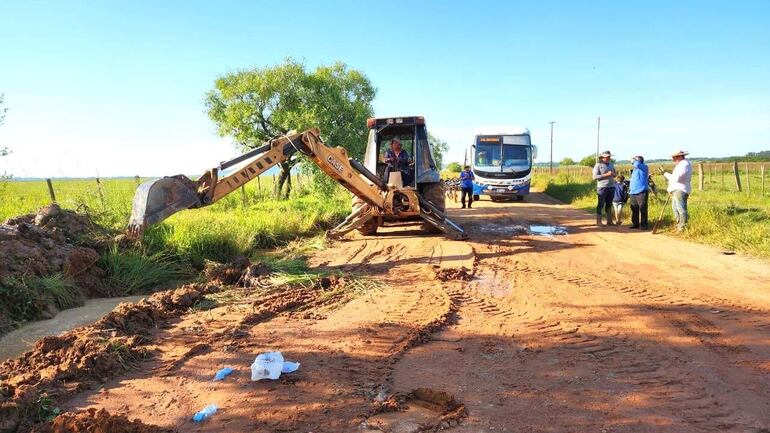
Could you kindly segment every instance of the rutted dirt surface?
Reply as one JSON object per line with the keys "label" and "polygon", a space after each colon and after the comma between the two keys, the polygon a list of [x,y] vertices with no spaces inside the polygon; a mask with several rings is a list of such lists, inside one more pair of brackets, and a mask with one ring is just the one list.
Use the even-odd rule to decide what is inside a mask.
{"label": "rutted dirt surface", "polygon": [[[140,351],[131,367],[101,379],[101,387],[77,387],[59,401],[62,410],[74,412],[97,408],[147,424],[180,431],[333,432],[414,432],[447,429],[458,432],[768,432],[770,422],[770,265],[668,237],[613,227],[594,227],[590,216],[535,193],[524,203],[478,202],[476,209],[450,209],[450,215],[468,229],[470,241],[453,243],[438,236],[420,236],[410,227],[388,228],[375,237],[350,236],[311,258],[313,267],[343,275],[340,279],[270,291],[248,286],[206,296],[219,302],[208,310],[177,310],[166,318],[140,309],[118,310],[100,323],[112,330],[111,338],[141,338]],[[281,350],[286,359],[300,361],[300,369],[275,381],[250,382],[248,367],[259,352]],[[509,232],[504,228],[536,224],[566,226],[568,235],[548,237]],[[211,402],[220,406],[219,412],[199,425],[190,416]],[[359,290],[353,280],[360,274],[380,283],[379,289]],[[237,370],[224,381],[212,382],[215,371],[227,365]]]}

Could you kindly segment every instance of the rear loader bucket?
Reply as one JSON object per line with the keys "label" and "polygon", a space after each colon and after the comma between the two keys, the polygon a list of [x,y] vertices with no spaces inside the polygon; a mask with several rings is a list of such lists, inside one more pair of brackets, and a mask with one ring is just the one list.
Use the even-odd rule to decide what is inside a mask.
{"label": "rear loader bucket", "polygon": [[183,175],[165,177],[157,180],[145,182],[137,188],[132,207],[132,211],[128,229],[129,234],[138,237],[149,226],[160,222],[176,212],[201,205],[201,201],[197,191],[197,184]]}

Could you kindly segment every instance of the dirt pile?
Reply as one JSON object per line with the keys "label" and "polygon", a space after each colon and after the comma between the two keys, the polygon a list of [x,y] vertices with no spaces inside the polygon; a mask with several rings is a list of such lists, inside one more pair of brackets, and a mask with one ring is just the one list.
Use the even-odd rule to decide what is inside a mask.
{"label": "dirt pile", "polygon": [[205,294],[219,291],[219,287],[211,285],[188,284],[173,290],[159,292],[136,303],[122,303],[98,321],[94,326],[106,329],[113,329],[119,334],[125,335],[146,334],[155,328],[162,321],[178,314],[192,307],[202,300]]}
{"label": "dirt pile", "polygon": [[164,428],[157,426],[144,424],[139,419],[131,421],[126,417],[122,416],[112,415],[103,409],[98,410],[92,408],[85,411],[74,413],[65,413],[60,415],[55,418],[50,428],[35,430],[39,433],[174,433],[176,430]]}
{"label": "dirt pile", "polygon": [[260,262],[251,263],[246,257],[241,256],[229,263],[225,264],[210,261],[206,263],[203,273],[207,281],[217,285],[235,285],[243,287],[257,287],[261,285],[262,278],[270,274],[271,270],[268,266]]}
{"label": "dirt pile", "polygon": [[430,388],[419,388],[407,394],[393,395],[381,403],[376,414],[368,418],[364,424],[367,429],[382,432],[434,432],[448,429],[457,425],[468,415],[464,404],[456,400],[454,396],[442,391],[437,391]]}
{"label": "dirt pile", "polygon": [[[54,408],[57,401],[75,393],[94,386],[106,379],[120,374],[132,368],[137,361],[150,357],[151,353],[147,346],[152,340],[150,332],[164,321],[180,315],[201,300],[205,294],[219,290],[215,285],[186,285],[174,290],[157,293],[137,303],[127,303],[121,304],[93,325],[81,328],[56,336],[46,337],[37,342],[33,349],[16,359],[2,362],[0,369],[0,432],[26,431],[32,426],[44,421],[52,414],[49,409],[41,410],[41,399],[46,402],[45,407]],[[111,419],[101,415],[95,418],[100,422]],[[153,430],[124,430],[129,431],[157,431]],[[77,431],[102,431],[98,430],[72,430]]]}
{"label": "dirt pile", "polygon": [[448,281],[455,280],[470,281],[473,277],[472,272],[468,272],[470,271],[464,267],[458,268],[439,268],[438,266],[434,268],[435,272],[436,278],[441,281]]}
{"label": "dirt pile", "polygon": [[51,310],[47,304],[56,304],[48,299],[44,289],[35,285],[41,278],[54,276],[67,283],[68,303],[78,304],[86,297],[105,296],[102,280],[105,276],[105,271],[96,266],[101,252],[109,245],[110,239],[105,230],[96,225],[87,216],[61,209],[56,203],[40,209],[37,213],[25,215],[9,219],[0,225],[0,285],[5,289],[0,291],[0,332],[7,331],[10,323],[52,316],[55,312],[44,313]]}

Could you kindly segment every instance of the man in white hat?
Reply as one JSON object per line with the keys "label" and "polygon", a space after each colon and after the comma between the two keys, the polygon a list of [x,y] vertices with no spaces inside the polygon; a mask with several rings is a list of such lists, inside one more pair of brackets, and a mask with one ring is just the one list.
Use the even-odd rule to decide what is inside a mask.
{"label": "man in white hat", "polygon": [[672,208],[677,224],[677,232],[683,231],[687,224],[688,218],[687,202],[692,189],[691,187],[692,169],[690,162],[685,157],[689,152],[680,150],[671,155],[675,165],[671,173],[665,172],[664,176],[668,181],[668,186],[667,191],[671,194],[672,200]]}
{"label": "man in white hat", "polygon": [[599,160],[593,169],[593,179],[597,181],[597,193],[596,224],[601,226],[602,222],[602,209],[606,216],[606,225],[612,225],[612,203],[614,195],[615,173],[615,169],[611,159],[611,151],[605,151],[600,154]]}

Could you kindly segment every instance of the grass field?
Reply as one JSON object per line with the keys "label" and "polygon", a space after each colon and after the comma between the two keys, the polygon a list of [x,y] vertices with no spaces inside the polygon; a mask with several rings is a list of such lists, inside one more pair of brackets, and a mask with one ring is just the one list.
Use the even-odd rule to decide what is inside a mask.
{"label": "grass field", "polygon": [[[688,229],[681,234],[675,235],[694,241],[709,244],[730,251],[736,251],[770,260],[770,195],[763,195],[758,187],[762,180],[758,177],[751,179],[752,188],[751,193],[746,192],[744,177],[744,192],[736,192],[732,172],[724,175],[717,172],[704,177],[704,191],[698,191],[697,174],[692,181],[694,190],[689,199],[690,220]],[[595,186],[585,171],[561,169],[552,177],[543,171],[535,175],[534,184],[548,194],[560,200],[591,212],[595,212],[596,203]],[[654,179],[659,191],[656,196],[651,195],[649,213],[651,224],[659,216],[666,197],[666,182],[662,175],[655,174]],[[661,226],[663,231],[673,235],[674,223],[670,203],[665,211]],[[630,208],[626,208],[624,224],[630,224]],[[619,172],[625,172],[629,167],[618,166]],[[653,167],[650,171],[657,173],[657,168]]]}
{"label": "grass field", "polygon": [[[265,176],[259,181],[248,184],[243,192],[236,191],[210,207],[181,212],[149,230],[144,237],[149,252],[166,251],[189,259],[193,264],[200,265],[205,260],[226,261],[239,254],[249,254],[259,249],[274,247],[300,237],[310,235],[331,227],[345,217],[350,212],[350,194],[340,188],[330,195],[317,192],[294,180],[294,189],[289,200],[277,200],[272,197],[272,177]],[[104,179],[99,186],[94,179],[78,180],[52,180],[57,201],[62,207],[89,214],[98,224],[121,232],[126,227],[136,186],[135,179]],[[34,211],[51,202],[45,181],[11,181],[0,183],[0,192],[3,198],[0,208],[0,220]]]}

